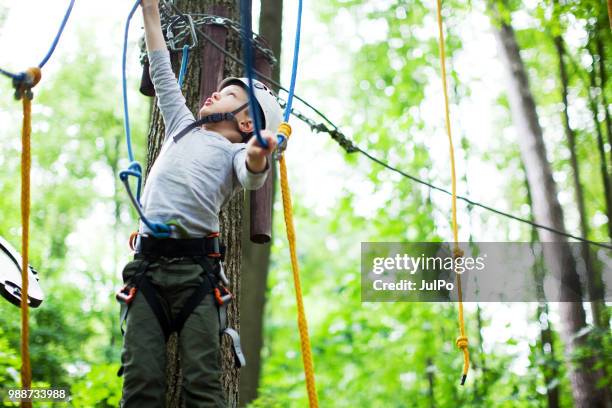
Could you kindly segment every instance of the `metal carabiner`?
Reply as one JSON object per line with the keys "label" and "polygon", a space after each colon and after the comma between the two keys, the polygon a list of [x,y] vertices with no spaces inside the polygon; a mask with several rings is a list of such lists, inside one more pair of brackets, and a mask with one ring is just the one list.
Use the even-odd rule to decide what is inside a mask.
{"label": "metal carabiner", "polygon": [[276,149],[273,153],[273,159],[278,160],[276,161],[280,160],[280,159],[287,147],[287,137],[281,134],[277,134],[277,140],[278,140]]}

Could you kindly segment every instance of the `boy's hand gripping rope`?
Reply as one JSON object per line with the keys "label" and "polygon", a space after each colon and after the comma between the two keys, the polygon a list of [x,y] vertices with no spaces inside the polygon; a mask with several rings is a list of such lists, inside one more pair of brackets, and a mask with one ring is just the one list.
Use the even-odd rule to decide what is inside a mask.
{"label": "boy's hand gripping rope", "polygon": [[[446,76],[445,57],[444,37],[441,12],[441,0],[437,0],[437,17],[439,36],[439,43],[442,81],[444,97],[445,111],[445,122],[449,143],[451,167],[452,191],[452,224],[454,245],[453,254],[454,259],[462,257],[463,253],[458,244],[458,232],[456,203],[457,199],[456,188],[456,177],[454,151],[451,128],[449,110],[448,96]],[[456,339],[456,345],[463,351],[464,361],[461,384],[464,385],[469,368],[469,360],[468,339],[465,332],[462,297],[461,278],[460,274],[455,272],[458,290],[458,316],[460,332],[460,336]]]}

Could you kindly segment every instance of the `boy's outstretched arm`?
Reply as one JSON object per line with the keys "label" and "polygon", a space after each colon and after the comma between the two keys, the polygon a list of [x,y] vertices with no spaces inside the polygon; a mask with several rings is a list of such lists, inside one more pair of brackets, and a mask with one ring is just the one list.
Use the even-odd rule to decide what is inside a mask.
{"label": "boy's outstretched arm", "polygon": [[157,96],[157,102],[164,120],[166,137],[180,130],[194,121],[194,116],[186,106],[186,102],[171,67],[169,55],[161,26],[158,0],[141,0],[147,50],[150,64],[150,74]]}
{"label": "boy's outstretched arm", "polygon": [[156,50],[165,50],[166,46],[161,27],[159,8],[159,0],[141,0],[141,4],[144,22],[146,46],[149,53]]}

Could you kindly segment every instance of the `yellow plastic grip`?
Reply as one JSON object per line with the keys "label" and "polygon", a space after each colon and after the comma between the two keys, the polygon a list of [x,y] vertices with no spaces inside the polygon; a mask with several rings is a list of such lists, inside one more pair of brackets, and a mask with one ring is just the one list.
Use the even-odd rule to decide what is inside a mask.
{"label": "yellow plastic grip", "polygon": [[282,122],[279,126],[277,133],[281,134],[287,138],[287,139],[291,136],[292,130],[290,125],[286,122]]}

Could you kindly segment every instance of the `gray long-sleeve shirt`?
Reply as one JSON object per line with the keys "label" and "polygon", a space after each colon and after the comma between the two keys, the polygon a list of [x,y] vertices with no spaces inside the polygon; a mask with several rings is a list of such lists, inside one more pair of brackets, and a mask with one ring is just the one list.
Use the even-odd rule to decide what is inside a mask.
{"label": "gray long-sleeve shirt", "polygon": [[[166,131],[164,143],[147,179],[142,198],[142,205],[145,216],[151,221],[162,222],[177,220],[187,231],[189,237],[201,237],[219,230],[218,214],[221,208],[231,197],[233,193],[243,187],[247,189],[259,189],[265,181],[267,170],[261,173],[251,173],[246,166],[246,145],[242,143],[233,144],[219,133],[196,128],[176,142],[171,137],[196,120],[187,106],[171,67],[168,50],[157,50],[149,53],[151,79],[154,85]],[[139,232],[147,234],[151,232],[141,220]]]}

